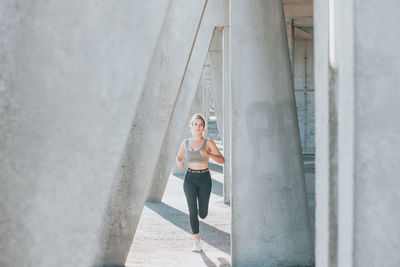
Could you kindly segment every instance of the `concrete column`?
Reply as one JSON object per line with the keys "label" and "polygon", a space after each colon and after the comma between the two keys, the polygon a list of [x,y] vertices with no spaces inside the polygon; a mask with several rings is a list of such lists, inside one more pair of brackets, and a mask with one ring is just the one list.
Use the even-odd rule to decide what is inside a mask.
{"label": "concrete column", "polygon": [[299,133],[285,27],[281,0],[258,1],[231,1],[231,26],[232,70],[232,118],[231,122],[232,136],[232,266],[239,266],[276,266],[313,265],[313,250],[307,203]]}
{"label": "concrete column", "polygon": [[183,174],[185,170],[180,170],[176,168],[175,160],[179,147],[180,143],[183,139],[192,137],[188,125],[193,113],[202,113],[204,100],[203,95],[204,85],[202,81],[202,71],[204,63],[212,37],[216,25],[224,25],[228,24],[227,15],[228,6],[226,1],[209,1],[204,11],[196,39],[193,45],[192,51],[183,80],[181,89],[175,105],[172,117],[169,123],[167,135],[162,146],[156,169],[153,174],[152,184],[147,199],[153,202],[161,202],[162,197],[172,168],[173,174]]}
{"label": "concrete column", "polygon": [[213,96],[217,125],[219,134],[223,141],[223,56],[222,52],[223,38],[223,27],[217,27],[214,32],[212,40],[210,45],[209,54],[211,74],[211,91]]}
{"label": "concrete column", "polygon": [[[126,148],[121,160],[120,167],[114,179],[113,189],[115,193],[109,201],[107,215],[104,221],[104,231],[102,236],[101,251],[97,265],[123,266],[125,262],[133,239],[150,186],[153,175],[164,141],[167,137],[167,132],[175,106],[181,104],[176,101],[183,87],[183,79],[187,74],[188,61],[191,57],[193,49],[206,3],[205,1],[185,2],[172,0],[169,4],[167,16],[164,21],[164,27],[159,37],[158,43],[153,56],[152,62],[147,74],[147,79],[136,110]],[[183,92],[195,95],[194,91]]]}
{"label": "concrete column", "polygon": [[230,124],[231,116],[231,106],[230,69],[230,48],[229,27],[224,27],[223,30],[223,117],[224,133],[223,137],[224,153],[225,160],[224,169],[224,204],[230,204],[231,188],[231,142],[230,138],[231,134]]}
{"label": "concrete column", "polygon": [[398,76],[400,68],[400,56],[398,52],[398,44],[400,40],[400,30],[396,19],[400,5],[398,1],[387,1],[383,4],[375,1],[343,1],[338,1],[336,17],[337,37],[338,105],[338,260],[338,266],[400,266],[400,213],[400,195],[398,191],[400,187],[400,171],[398,167],[400,160],[400,113],[398,102],[400,95],[398,88]]}
{"label": "concrete column", "polygon": [[338,125],[337,112],[337,71],[329,65],[329,38],[328,23],[329,19],[328,15],[328,1],[316,1],[314,5],[315,22],[314,26],[315,34],[315,94],[315,110],[316,118],[315,122],[316,134],[316,177],[315,181],[316,203],[315,225],[316,229],[315,254],[316,266],[321,266],[332,267],[337,266],[337,203],[338,199],[337,194],[338,167],[337,164],[338,159],[337,138],[337,129]]}
{"label": "concrete column", "polygon": [[99,238],[108,200],[114,193],[111,188],[128,135],[131,121],[140,96],[155,46],[163,24],[168,5],[167,1],[151,0],[139,4],[134,1],[123,1],[113,2],[100,0],[95,2],[31,1],[0,1],[1,44],[0,49],[0,204],[0,263],[2,267],[17,266],[92,266],[99,251]]}
{"label": "concrete column", "polygon": [[[209,81],[207,81],[206,75],[208,75],[209,69],[210,65],[208,60],[206,60],[204,70],[203,68],[202,77],[202,81],[204,90],[203,93],[203,114],[207,122],[209,120],[210,106],[210,86]],[[207,127],[204,133],[205,136],[208,137],[208,130]]]}
{"label": "concrete column", "polygon": [[315,126],[318,130],[316,133],[316,177],[315,181],[316,201],[316,212],[315,221],[316,229],[315,256],[316,266],[322,267],[335,266],[332,262],[329,256],[330,252],[330,243],[329,238],[331,237],[330,226],[330,200],[329,196],[330,188],[330,164],[331,162],[329,153],[330,149],[329,141],[330,139],[329,116],[329,76],[330,72],[329,68],[328,47],[328,15],[328,1],[315,1],[314,6],[314,31],[315,49],[316,53],[315,58],[315,87],[318,88],[315,92],[315,111],[316,117],[315,122]]}

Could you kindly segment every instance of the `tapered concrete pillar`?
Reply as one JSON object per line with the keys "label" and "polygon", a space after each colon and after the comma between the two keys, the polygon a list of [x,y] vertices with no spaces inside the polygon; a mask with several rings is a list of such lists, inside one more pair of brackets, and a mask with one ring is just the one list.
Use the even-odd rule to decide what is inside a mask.
{"label": "tapered concrete pillar", "polygon": [[222,52],[223,40],[223,27],[217,27],[214,32],[212,40],[210,46],[209,53],[211,76],[211,86],[210,86],[213,97],[216,118],[219,135],[223,141],[223,56]]}
{"label": "tapered concrete pillar", "polygon": [[141,92],[168,6],[168,1],[151,0],[141,3],[130,1],[113,2],[100,0],[95,2],[29,1],[0,1],[1,44],[0,49],[0,184],[0,263],[1,267],[18,266],[92,266],[99,251],[99,239],[108,199],[113,196],[112,185],[126,142],[130,126]]}
{"label": "tapered concrete pillar", "polygon": [[[113,189],[115,193],[110,200],[104,225],[104,231],[102,236],[101,251],[97,264],[103,266],[111,265],[124,266],[138,224],[156,166],[172,115],[175,106],[183,104],[176,102],[182,88],[183,78],[187,73],[188,60],[192,57],[193,45],[197,36],[206,1],[184,1],[172,0],[169,4],[167,15],[164,22],[164,27],[159,37],[158,44],[153,55],[153,59],[147,74],[147,79],[136,110],[125,152],[121,159],[120,168],[116,175]],[[194,90],[184,93],[190,93],[194,94]]]}
{"label": "tapered concrete pillar", "polygon": [[204,66],[204,62],[207,55],[210,43],[213,35],[214,29],[217,25],[227,25],[228,21],[228,5],[226,1],[220,0],[214,0],[208,2],[203,13],[196,39],[194,43],[189,61],[184,76],[181,89],[175,105],[173,114],[170,122],[168,126],[168,131],[162,147],[160,151],[160,156],[158,160],[156,169],[153,174],[152,184],[147,199],[153,202],[161,202],[161,200],[167,184],[171,169],[173,174],[183,174],[184,170],[177,169],[175,162],[175,158],[182,140],[191,136],[188,124],[193,113],[202,113],[205,99],[204,96],[204,85],[202,77],[202,73]]}
{"label": "tapered concrete pillar", "polygon": [[230,138],[231,134],[230,124],[231,116],[231,105],[230,70],[230,55],[229,57],[230,48],[229,27],[224,27],[223,30],[223,118],[224,132],[223,136],[224,154],[225,161],[224,166],[224,204],[230,204],[231,188],[231,142]]}
{"label": "tapered concrete pillar", "polygon": [[313,249],[308,212],[299,133],[285,27],[281,0],[231,1],[231,26],[232,70],[232,198],[232,266],[305,266],[313,264]]}

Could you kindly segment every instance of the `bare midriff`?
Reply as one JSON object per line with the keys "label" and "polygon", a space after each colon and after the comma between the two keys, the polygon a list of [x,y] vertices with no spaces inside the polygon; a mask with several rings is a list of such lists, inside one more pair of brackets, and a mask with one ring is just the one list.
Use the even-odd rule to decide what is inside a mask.
{"label": "bare midriff", "polygon": [[208,163],[200,163],[192,162],[194,163],[189,163],[188,166],[188,168],[195,170],[200,170],[207,169],[208,167]]}

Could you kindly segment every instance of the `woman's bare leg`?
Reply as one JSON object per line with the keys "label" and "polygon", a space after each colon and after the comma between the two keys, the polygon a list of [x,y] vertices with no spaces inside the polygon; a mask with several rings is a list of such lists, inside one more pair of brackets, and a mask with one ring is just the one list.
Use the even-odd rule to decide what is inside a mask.
{"label": "woman's bare leg", "polygon": [[199,234],[194,234],[195,241],[196,240],[200,240],[200,234],[198,233]]}

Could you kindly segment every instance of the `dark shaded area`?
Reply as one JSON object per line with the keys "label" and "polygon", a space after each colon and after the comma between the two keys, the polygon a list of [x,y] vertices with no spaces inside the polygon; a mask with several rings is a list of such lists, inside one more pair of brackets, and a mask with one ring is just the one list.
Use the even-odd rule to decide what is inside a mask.
{"label": "dark shaded area", "polygon": [[208,267],[217,267],[217,265],[213,262],[212,262],[210,258],[207,257],[204,251],[201,251],[199,254],[201,255],[202,259],[206,265]]}
{"label": "dark shaded area", "polygon": [[[189,220],[189,215],[164,203],[153,203],[147,202],[145,205],[165,219],[187,232],[187,233],[192,234],[190,227]],[[200,227],[201,239],[205,242],[218,249],[230,255],[230,234],[226,232],[220,230],[210,225],[200,221]]]}
{"label": "dark shaded area", "polygon": [[223,267],[230,267],[231,265],[228,260],[225,259],[221,257],[218,257],[218,261],[219,260],[221,264],[218,266]]}
{"label": "dark shaded area", "polygon": [[208,164],[208,168],[213,171],[220,173],[223,173],[223,166],[221,165],[210,162]]}
{"label": "dark shaded area", "polygon": [[[204,251],[201,251],[200,254],[203,260],[207,267],[217,267],[217,265],[209,258],[207,256]],[[228,260],[225,259],[221,257],[218,257],[218,259],[220,263],[218,266],[221,267],[231,267],[231,265]]]}
{"label": "dark shaded area", "polygon": [[303,158],[304,170],[305,173],[314,173],[315,171],[315,154],[303,154]]}
{"label": "dark shaded area", "polygon": [[313,31],[314,27],[310,26],[296,26],[297,28],[311,35],[313,35]]}

